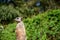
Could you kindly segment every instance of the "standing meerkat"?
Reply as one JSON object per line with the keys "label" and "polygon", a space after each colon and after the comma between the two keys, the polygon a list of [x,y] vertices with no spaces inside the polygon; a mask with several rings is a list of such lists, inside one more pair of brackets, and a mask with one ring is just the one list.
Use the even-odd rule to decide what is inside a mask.
{"label": "standing meerkat", "polygon": [[21,17],[17,17],[16,19],[15,17],[15,21],[17,21],[17,23],[18,23],[16,27],[16,31],[14,32],[16,32],[16,36],[17,40],[26,40],[26,35],[24,23],[22,21]]}

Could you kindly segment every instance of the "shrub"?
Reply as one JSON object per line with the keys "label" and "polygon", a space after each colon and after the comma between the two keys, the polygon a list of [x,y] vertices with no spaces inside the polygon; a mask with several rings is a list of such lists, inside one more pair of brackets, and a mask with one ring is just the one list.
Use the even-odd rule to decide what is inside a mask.
{"label": "shrub", "polygon": [[1,40],[16,40],[15,29],[16,23],[12,23],[14,24],[8,24],[6,28],[4,29],[0,35],[2,36],[0,36]]}
{"label": "shrub", "polygon": [[1,36],[3,35],[1,35],[3,30],[3,26],[0,25],[0,40],[1,40]]}
{"label": "shrub", "polygon": [[[57,10],[52,10],[38,15],[31,18],[26,18],[28,19],[23,20],[25,24],[27,37],[27,40],[60,40],[60,35],[59,37],[60,33],[60,10],[59,9]],[[9,24],[7,28],[2,32],[4,34],[0,37],[2,37],[2,40],[16,40],[15,37],[15,32],[11,32],[13,31],[14,28],[15,30],[15,25],[17,24],[13,23],[15,24]],[[13,36],[12,37],[12,35],[13,35]]]}
{"label": "shrub", "polygon": [[10,6],[3,5],[5,6],[1,5],[3,6],[0,6],[0,22],[4,22],[3,23],[5,22],[6,24],[6,21],[10,22],[12,20],[16,17],[19,16],[19,11],[14,8],[13,7],[9,5]]}
{"label": "shrub", "polygon": [[19,11],[22,15],[24,17],[33,17],[31,16],[36,15],[34,11],[35,10],[30,8],[24,7],[20,7],[22,8],[16,7],[17,11],[18,9]]}
{"label": "shrub", "polygon": [[59,36],[60,38],[59,33],[60,35],[60,10],[58,9],[59,10],[54,10],[48,11],[44,13],[31,18],[32,19],[26,18],[28,19],[24,20],[26,27],[26,31],[27,29],[26,33],[27,31],[27,40],[60,40]]}

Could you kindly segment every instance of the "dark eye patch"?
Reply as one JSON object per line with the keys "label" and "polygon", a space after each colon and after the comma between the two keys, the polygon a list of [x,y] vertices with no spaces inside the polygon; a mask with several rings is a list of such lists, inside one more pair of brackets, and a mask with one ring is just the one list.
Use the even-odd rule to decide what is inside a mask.
{"label": "dark eye patch", "polygon": [[17,19],[19,19],[18,17]]}

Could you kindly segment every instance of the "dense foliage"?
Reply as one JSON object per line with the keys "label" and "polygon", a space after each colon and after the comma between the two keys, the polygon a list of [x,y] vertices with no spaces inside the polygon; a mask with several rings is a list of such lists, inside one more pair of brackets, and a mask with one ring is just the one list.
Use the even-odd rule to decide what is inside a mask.
{"label": "dense foliage", "polygon": [[[25,24],[27,36],[27,40],[60,40],[60,29],[59,31],[60,27],[60,8],[59,10],[60,7],[60,0],[0,0],[0,23],[5,24],[7,23],[8,25],[7,26],[3,25],[4,27],[3,29],[1,25],[0,26],[0,40],[16,40],[15,28],[16,24],[17,23],[12,23],[12,24],[9,22],[13,21],[14,18],[18,16],[26,17],[30,17],[32,18],[28,18],[23,20]],[[57,10],[52,10],[49,9],[59,9]],[[47,11],[45,10],[50,10],[50,11],[45,12],[43,11]],[[43,12],[45,13],[39,14],[42,12]],[[36,15],[38,16],[35,16]]]}
{"label": "dense foliage", "polygon": [[[32,7],[33,9],[39,7],[39,8],[43,7],[43,10],[51,9],[55,9],[60,8],[59,5],[60,7],[59,3],[60,5],[60,0],[15,0],[15,1],[18,6],[22,7],[26,6],[24,7]],[[19,4],[20,5],[18,5],[18,4]],[[37,4],[39,5],[36,5]],[[38,8],[38,10],[39,10],[39,9]]]}
{"label": "dense foliage", "polygon": [[[52,0],[52,1],[51,0],[0,0],[0,2],[4,3],[4,4],[2,4],[2,5],[6,5],[6,3],[3,2],[8,2],[8,4],[7,5],[9,5],[10,2],[10,5],[13,5],[9,7],[9,6],[5,6],[3,7],[3,6],[0,7],[0,10],[6,10],[5,12],[4,11],[1,11],[1,12],[4,12],[6,16],[6,11],[8,12],[8,10],[14,10],[15,11],[15,13],[19,13],[20,12],[22,14],[23,17],[30,17],[34,15],[36,15],[44,11],[48,10],[48,9],[57,9],[57,8],[60,8],[59,6],[59,0],[56,2],[56,0]],[[3,18],[5,21],[7,18]],[[16,14],[14,14],[15,16]],[[12,12],[14,13],[13,11]],[[10,19],[7,19],[10,20]],[[14,5],[14,7],[13,6]],[[4,8],[2,9],[2,8]],[[17,8],[15,9],[15,8]],[[18,12],[18,11],[20,11]],[[1,21],[1,19],[0,20]],[[58,2],[58,3],[57,2]],[[1,4],[0,4],[1,5]],[[11,9],[10,8],[11,8]],[[17,9],[17,10],[16,10]],[[8,17],[9,18],[9,17]],[[14,17],[13,17],[14,18]]]}
{"label": "dense foliage", "polygon": [[[59,10],[54,10],[48,11],[44,13],[38,15],[31,18],[26,18],[28,19],[23,20],[25,24],[27,36],[27,40],[60,40],[60,35],[59,37],[60,33],[60,10],[58,9]],[[16,24],[14,22],[13,24],[9,24],[2,32],[1,40],[16,40],[15,36],[15,32],[14,32]]]}
{"label": "dense foliage", "polygon": [[15,17],[19,16],[19,11],[14,8],[12,7],[14,6],[8,5],[10,6],[5,5],[1,5],[3,6],[0,6],[0,22],[4,22],[3,23],[7,21],[9,22],[15,18]]}
{"label": "dense foliage", "polygon": [[[59,36],[60,37],[59,34],[60,34],[60,31],[59,30],[60,30],[60,10],[53,10],[53,11],[49,11],[44,14],[40,14],[41,15],[36,16],[31,19],[30,20],[28,19],[29,21],[28,21],[29,22],[28,24],[27,27],[29,27],[29,29],[27,29],[28,31],[27,31],[27,35],[30,32],[30,35],[28,35],[28,40],[32,39],[32,40],[60,40]],[[35,34],[35,30],[37,30],[36,34]],[[33,26],[34,28],[32,28]],[[34,35],[33,37],[32,35]],[[32,38],[30,38],[31,36]],[[36,28],[34,29],[34,28]],[[32,29],[32,31],[31,30]],[[35,39],[35,38],[37,38]],[[27,23],[27,22],[26,22]],[[33,30],[34,30],[34,31]],[[31,32],[32,32],[32,33]]]}
{"label": "dense foliage", "polygon": [[0,36],[0,40],[16,40],[15,29],[16,23],[12,23],[14,24],[8,24],[5,29],[1,32],[0,33],[1,33]]}

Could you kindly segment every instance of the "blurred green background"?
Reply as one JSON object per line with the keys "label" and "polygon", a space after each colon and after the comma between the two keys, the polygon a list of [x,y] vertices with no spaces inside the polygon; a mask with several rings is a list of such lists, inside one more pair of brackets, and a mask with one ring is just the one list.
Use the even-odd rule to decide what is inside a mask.
{"label": "blurred green background", "polygon": [[20,17],[18,16],[23,17],[23,21],[25,25],[26,32],[27,40],[60,40],[60,0],[0,0],[0,40],[16,40],[16,35],[15,31],[17,23],[13,20],[15,19],[13,18]]}

